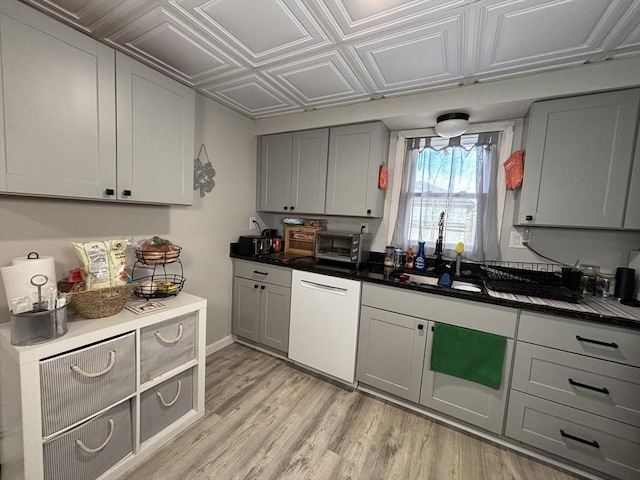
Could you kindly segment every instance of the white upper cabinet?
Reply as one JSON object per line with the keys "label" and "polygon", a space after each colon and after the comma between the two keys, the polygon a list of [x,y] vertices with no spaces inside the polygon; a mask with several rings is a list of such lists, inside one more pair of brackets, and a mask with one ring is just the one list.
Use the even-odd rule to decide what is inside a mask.
{"label": "white upper cabinet", "polygon": [[14,0],[3,0],[0,4],[0,72],[3,108],[0,117],[0,193],[171,204],[192,204],[195,96],[192,90],[101,44],[89,37]]}
{"label": "white upper cabinet", "polygon": [[355,216],[382,217],[384,205],[384,191],[378,188],[378,176],[381,163],[387,158],[389,145],[389,130],[380,122],[370,123],[331,128],[327,178],[327,190],[325,210],[327,214]]}
{"label": "white upper cabinet", "polygon": [[161,74],[118,52],[116,56],[117,125],[117,198],[132,201],[192,205],[194,148],[195,91]]}
{"label": "white upper cabinet", "polygon": [[601,228],[640,228],[638,196],[640,173],[636,154],[636,165],[631,176],[640,100],[640,89],[627,90],[545,101],[534,104],[527,119],[524,180],[515,211],[514,224]]}
{"label": "white upper cabinet", "polygon": [[0,191],[25,194],[85,198],[108,198],[105,194],[106,188],[116,188],[115,85],[114,54],[113,50],[78,32],[44,16],[25,5],[9,0],[0,2],[1,62],[2,96],[4,103],[0,120],[0,178]]}
{"label": "white upper cabinet", "polygon": [[260,195],[259,209],[263,211],[314,214],[324,214],[326,187],[326,175],[329,133],[328,129],[312,130],[263,136],[261,140]]}
{"label": "white upper cabinet", "polygon": [[640,125],[639,127],[636,140],[636,149],[630,179],[626,210],[624,224],[624,228],[631,229],[640,230]]}

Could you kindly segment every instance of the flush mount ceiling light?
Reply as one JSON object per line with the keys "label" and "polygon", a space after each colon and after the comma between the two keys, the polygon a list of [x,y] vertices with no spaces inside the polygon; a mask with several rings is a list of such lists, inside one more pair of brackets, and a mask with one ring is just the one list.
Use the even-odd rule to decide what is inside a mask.
{"label": "flush mount ceiling light", "polygon": [[466,132],[469,127],[469,115],[465,113],[449,113],[437,117],[437,122],[435,128],[436,133],[440,136],[446,138],[456,137],[461,135]]}

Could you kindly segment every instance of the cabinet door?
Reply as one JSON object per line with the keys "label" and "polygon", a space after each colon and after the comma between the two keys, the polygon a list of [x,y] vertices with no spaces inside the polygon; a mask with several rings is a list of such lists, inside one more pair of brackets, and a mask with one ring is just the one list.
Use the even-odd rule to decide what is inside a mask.
{"label": "cabinet door", "polygon": [[292,143],[293,139],[292,133],[262,136],[261,141],[260,210],[280,212],[289,211],[291,204]]}
{"label": "cabinet door", "polygon": [[362,305],[361,310],[359,340],[356,376],[358,381],[417,403],[419,399],[423,364],[427,334],[427,322],[417,318],[368,307]]}
{"label": "cabinet door", "polygon": [[291,289],[271,284],[262,284],[261,289],[260,330],[259,342],[263,344],[286,353],[288,349],[290,309]]}
{"label": "cabinet door", "polygon": [[[505,354],[501,388],[497,390],[480,384],[431,370],[431,356],[433,344],[433,335],[429,335],[427,340],[420,398],[421,404],[456,418],[498,434],[502,434],[508,387],[511,369],[511,360],[513,352],[513,340],[508,338]],[[431,332],[435,322],[429,322],[429,332]]]}
{"label": "cabinet door", "polygon": [[387,154],[388,146],[388,131],[382,123],[373,123],[331,128],[330,137],[327,180],[327,190],[325,210],[327,214],[381,217],[383,212],[384,192],[378,189],[378,173],[380,164]]}
{"label": "cabinet door", "polygon": [[260,299],[260,283],[239,277],[234,277],[233,296],[233,307],[232,332],[237,335],[255,341],[259,341]]}
{"label": "cabinet door", "polygon": [[4,148],[0,149],[0,190],[15,193],[83,198],[110,198],[105,192],[106,188],[115,189],[116,179],[115,160],[116,156],[115,117],[114,53],[111,49],[80,33],[18,2],[3,0],[0,4],[1,51],[0,56],[1,96],[4,102],[0,122],[0,148],[4,137]]}
{"label": "cabinet door", "polygon": [[293,133],[293,152],[291,182],[291,209],[298,213],[317,214],[322,214],[325,210],[326,182],[327,174],[327,161],[329,138],[329,129],[320,129]]}
{"label": "cabinet door", "polygon": [[624,228],[631,229],[640,230],[640,128],[637,133],[636,147],[629,188],[624,224]]}
{"label": "cabinet door", "polygon": [[159,73],[124,55],[116,53],[116,62],[118,159],[117,163],[118,199],[140,202],[191,205],[193,188],[194,133],[195,111],[195,94],[193,90]]}
{"label": "cabinet door", "polygon": [[606,227],[619,228],[623,226],[635,135],[637,131],[638,106],[640,102],[640,90],[636,89],[534,103],[529,121],[526,146],[524,182],[521,194],[518,223],[555,226]]}

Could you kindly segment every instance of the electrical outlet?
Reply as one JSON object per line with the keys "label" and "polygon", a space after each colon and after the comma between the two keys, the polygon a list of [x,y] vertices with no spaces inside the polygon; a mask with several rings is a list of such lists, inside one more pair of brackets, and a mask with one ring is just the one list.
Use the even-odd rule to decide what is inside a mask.
{"label": "electrical outlet", "polygon": [[363,233],[368,233],[369,231],[369,224],[365,222],[364,222],[360,224],[360,232]]}
{"label": "electrical outlet", "polygon": [[523,240],[523,236],[518,232],[516,231],[512,231],[510,237],[509,247],[512,248],[517,248],[521,249],[526,248],[526,246],[522,244]]}
{"label": "electrical outlet", "polygon": [[522,234],[522,241],[525,242],[529,243],[531,240],[532,233],[531,233],[530,229],[525,229]]}
{"label": "electrical outlet", "polygon": [[256,222],[256,217],[250,217],[249,222],[249,229],[251,230],[255,228],[257,228],[254,222]]}

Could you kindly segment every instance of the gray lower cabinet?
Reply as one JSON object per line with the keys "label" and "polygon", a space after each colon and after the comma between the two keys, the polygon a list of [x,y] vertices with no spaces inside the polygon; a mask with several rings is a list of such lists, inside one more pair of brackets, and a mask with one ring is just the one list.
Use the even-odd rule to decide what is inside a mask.
{"label": "gray lower cabinet", "polygon": [[388,392],[398,397],[417,403],[419,399],[424,355],[427,336],[427,322],[421,319],[364,306],[361,309],[356,379],[360,382]]}
{"label": "gray lower cabinet", "polygon": [[640,332],[612,326],[529,312],[521,312],[505,435],[521,442],[621,479],[630,480],[640,478],[640,364]]}
{"label": "gray lower cabinet", "polygon": [[[373,387],[498,434],[502,434],[508,393],[517,315],[516,309],[455,299],[364,283],[362,293],[361,321],[356,380]],[[432,327],[439,322],[507,337],[507,343],[502,375],[502,384],[498,390],[467,380],[431,370],[431,355],[433,343]]]}
{"label": "gray lower cabinet", "polygon": [[239,260],[235,260],[234,263],[232,333],[238,336],[264,345],[286,353],[288,349],[291,291],[291,273],[290,269]]}

